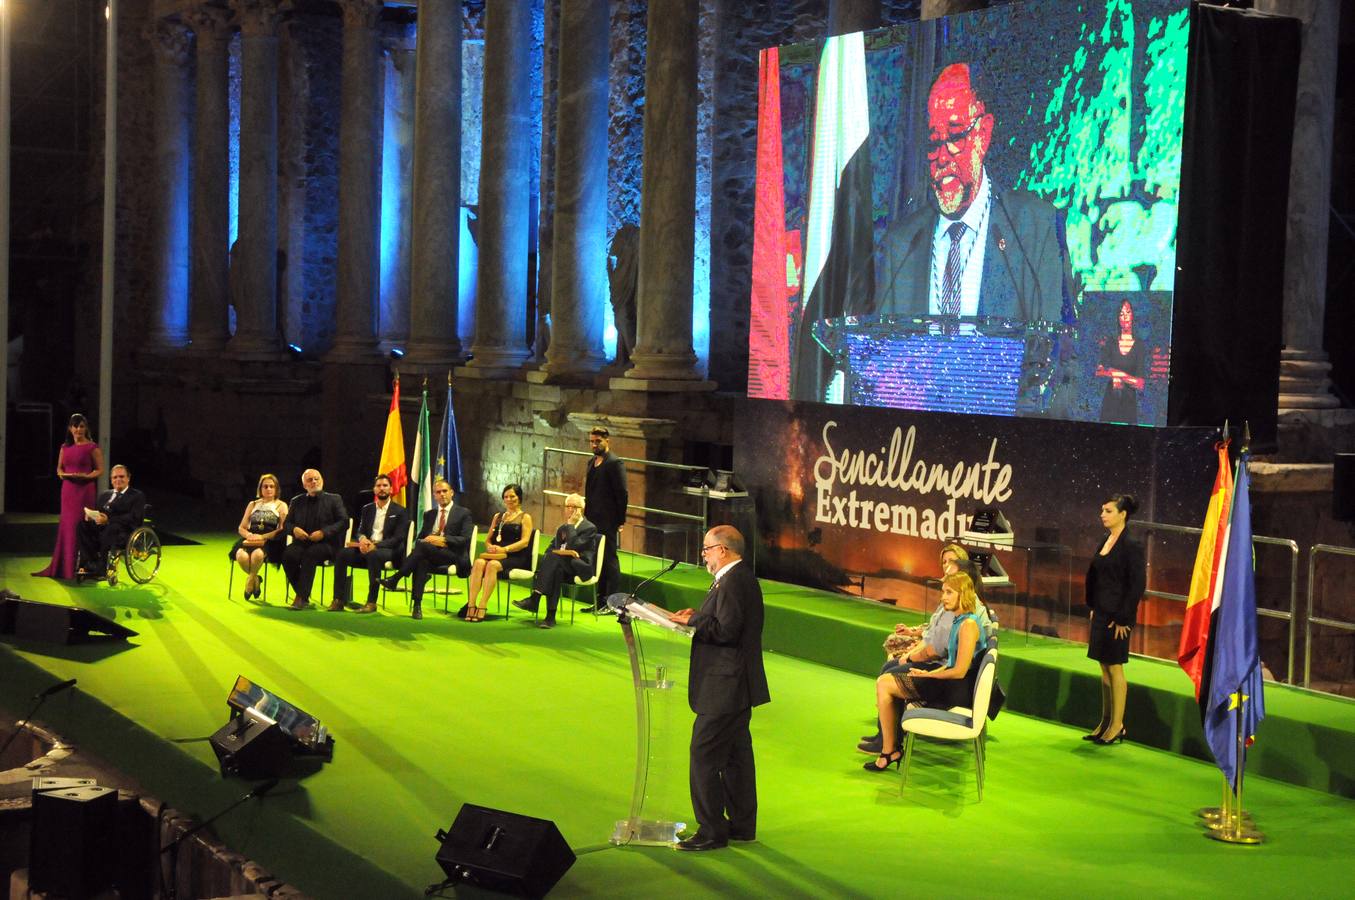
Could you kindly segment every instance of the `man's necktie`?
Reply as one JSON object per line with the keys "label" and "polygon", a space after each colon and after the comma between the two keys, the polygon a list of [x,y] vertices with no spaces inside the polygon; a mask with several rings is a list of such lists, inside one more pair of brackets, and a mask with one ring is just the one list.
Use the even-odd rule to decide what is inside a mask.
{"label": "man's necktie", "polygon": [[943,277],[940,310],[943,315],[959,315],[962,278],[961,265],[961,242],[966,230],[966,225],[962,222],[955,222],[948,227],[947,232],[951,240]]}
{"label": "man's necktie", "polygon": [[435,534],[442,534],[445,526],[446,516],[446,507],[441,507],[439,517]]}

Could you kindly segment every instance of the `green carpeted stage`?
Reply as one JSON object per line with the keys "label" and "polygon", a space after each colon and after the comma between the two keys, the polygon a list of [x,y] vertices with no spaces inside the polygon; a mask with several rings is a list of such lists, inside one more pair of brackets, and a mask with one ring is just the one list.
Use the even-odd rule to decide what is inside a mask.
{"label": "green carpeted stage", "polygon": [[[919,745],[908,789],[900,798],[898,775],[870,776],[853,744],[870,725],[879,640],[900,614],[875,604],[768,583],[765,642],[773,702],[753,714],[761,805],[758,842],[703,855],[607,844],[613,823],[628,811],[634,753],[634,704],[628,662],[615,619],[586,617],[546,632],[521,615],[469,625],[438,611],[417,623],[406,616],[403,596],[379,616],[284,611],[280,576],[273,576],[269,607],[226,598],[226,535],[184,535],[202,544],[168,547],[160,577],[148,586],[77,586],[28,576],[46,562],[38,555],[0,557],[2,584],[26,598],[86,607],[141,632],[129,645],[73,647],[0,643],[0,704],[17,715],[34,692],[60,679],[78,677],[80,690],[54,699],[38,718],[138,780],[149,793],[181,809],[205,816],[241,794],[241,784],[221,779],[206,737],[226,719],[225,694],[242,673],[321,718],[338,741],[333,761],[221,821],[218,831],[234,847],[318,898],[415,897],[440,878],[434,836],[468,802],[554,820],[580,858],[556,888],[555,896],[879,896],[915,890],[970,895],[1247,896],[1289,890],[1299,876],[1307,896],[1347,896],[1349,876],[1338,861],[1355,842],[1354,754],[1355,704],[1278,687],[1271,688],[1245,799],[1268,843],[1235,848],[1205,839],[1191,811],[1218,802],[1222,780],[1213,765],[1191,758],[1201,742],[1186,679],[1170,665],[1131,661],[1130,737],[1149,742],[1094,749],[1062,722],[1091,723],[1098,702],[1094,667],[1075,644],[1004,634],[1001,671],[1010,704],[991,727],[985,799],[976,799],[972,757],[962,746]],[[709,582],[704,572],[684,565],[650,597],[673,607],[697,603]],[[622,563],[636,579],[657,568],[658,562],[637,556]]]}

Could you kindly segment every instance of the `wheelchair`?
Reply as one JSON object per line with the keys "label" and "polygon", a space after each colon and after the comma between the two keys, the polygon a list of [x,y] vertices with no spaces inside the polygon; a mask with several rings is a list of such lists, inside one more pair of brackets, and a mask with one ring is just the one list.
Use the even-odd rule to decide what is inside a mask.
{"label": "wheelchair", "polygon": [[116,586],[119,579],[118,573],[120,561],[130,580],[138,584],[146,584],[154,578],[161,564],[162,544],[149,519],[149,505],[142,524],[131,532],[123,548],[110,550],[103,573],[85,571],[82,558],[77,560],[77,584],[89,579],[105,580],[110,587]]}

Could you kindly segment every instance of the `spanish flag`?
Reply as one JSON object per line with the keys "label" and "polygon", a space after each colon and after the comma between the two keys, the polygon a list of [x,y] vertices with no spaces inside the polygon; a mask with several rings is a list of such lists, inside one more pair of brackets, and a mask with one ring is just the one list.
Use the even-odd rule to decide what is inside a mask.
{"label": "spanish flag", "polygon": [[408,481],[408,476],[404,452],[402,427],[399,415],[399,379],[397,375],[394,384],[394,390],[388,416],[378,470],[390,478],[392,487],[392,497],[403,506],[405,505],[405,488]]}
{"label": "spanish flag", "polygon": [[1230,519],[1233,489],[1233,476],[1228,454],[1228,440],[1216,444],[1219,468],[1209,502],[1194,565],[1178,652],[1178,662],[1193,682],[1197,701],[1200,694],[1212,613],[1218,607]]}

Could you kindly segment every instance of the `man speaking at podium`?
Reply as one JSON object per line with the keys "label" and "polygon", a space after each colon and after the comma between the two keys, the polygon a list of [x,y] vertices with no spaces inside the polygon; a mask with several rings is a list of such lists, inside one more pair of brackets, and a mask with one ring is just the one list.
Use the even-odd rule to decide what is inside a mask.
{"label": "man speaking at podium", "polygon": [[738,529],[722,524],[706,532],[701,552],[705,567],[715,579],[699,611],[685,609],[669,615],[672,621],[694,628],[689,679],[689,705],[696,714],[690,746],[690,790],[698,831],[691,837],[676,844],[679,850],[698,851],[722,848],[730,841],[755,840],[757,807],[754,757],[749,726],[752,708],[770,701],[762,657],[763,596],[751,565],[743,564],[744,540]]}
{"label": "man speaking at podium", "polygon": [[1064,229],[1053,206],[1032,193],[1007,189],[992,180],[984,163],[993,142],[994,118],[973,83],[969,64],[957,63],[945,67],[934,80],[928,96],[926,154],[930,201],[911,211],[891,227],[883,239],[873,309],[859,304],[869,298],[849,296],[848,303],[858,303],[847,315],[951,315],[996,317],[1010,320],[1060,322],[1071,279]]}

